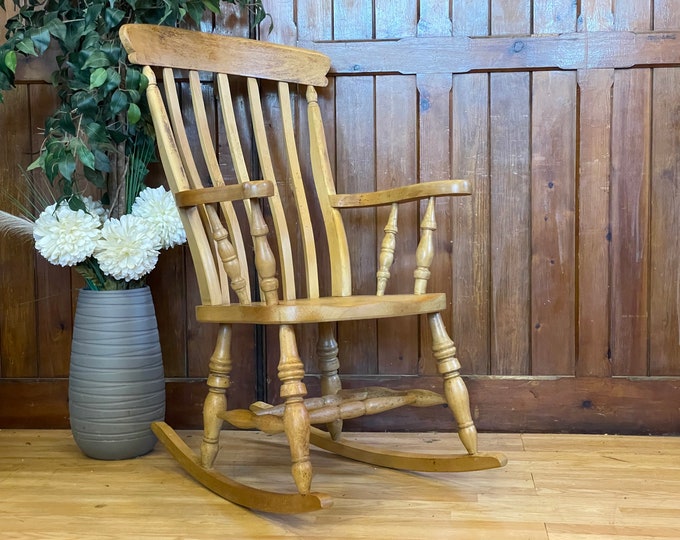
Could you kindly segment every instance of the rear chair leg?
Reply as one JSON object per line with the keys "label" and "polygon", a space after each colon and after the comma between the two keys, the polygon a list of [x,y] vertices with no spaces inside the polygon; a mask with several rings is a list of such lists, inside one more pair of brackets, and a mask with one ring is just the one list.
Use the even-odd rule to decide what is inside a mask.
{"label": "rear chair leg", "polygon": [[[321,323],[318,325],[319,331],[317,350],[317,356],[321,373],[321,392],[322,396],[333,395],[337,394],[341,389],[341,381],[338,373],[339,365],[338,354],[339,350],[337,342],[335,339],[332,323]],[[326,424],[328,430],[333,440],[337,440],[341,437],[343,423],[341,419]]]}
{"label": "rear chair leg", "polygon": [[292,464],[292,475],[299,493],[306,494],[310,492],[312,476],[312,467],[310,459],[310,423],[309,414],[303,400],[307,393],[306,387],[302,380],[304,376],[304,367],[299,356],[293,327],[289,325],[281,325],[279,333],[281,356],[278,368],[278,375],[282,384],[280,394],[285,401],[285,410],[283,415],[284,429],[289,442]]}
{"label": "rear chair leg", "polygon": [[209,375],[207,381],[209,391],[204,402],[203,410],[204,432],[201,448],[201,465],[206,468],[212,468],[219,449],[219,435],[224,421],[217,414],[226,410],[227,405],[226,390],[230,385],[230,374],[232,366],[231,355],[231,342],[232,330],[231,325],[223,324],[219,326],[216,345],[209,364]]}
{"label": "rear chair leg", "polygon": [[467,450],[469,454],[477,454],[477,433],[471,416],[468,391],[459,373],[460,364],[456,357],[456,349],[454,343],[447,333],[440,313],[428,314],[428,319],[433,339],[432,348],[434,356],[437,361],[438,370],[444,380],[444,391],[447,402],[452,411],[458,425],[458,431],[461,441]]}

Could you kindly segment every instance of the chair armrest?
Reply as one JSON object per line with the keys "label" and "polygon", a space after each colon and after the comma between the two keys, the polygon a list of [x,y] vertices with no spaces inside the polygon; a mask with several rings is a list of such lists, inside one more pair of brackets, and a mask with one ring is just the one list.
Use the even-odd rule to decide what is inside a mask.
{"label": "chair armrest", "polygon": [[229,201],[250,199],[255,198],[269,197],[274,195],[274,185],[271,181],[263,180],[257,181],[245,182],[241,184],[210,187],[181,191],[175,194],[176,203],[178,207],[185,207]]}
{"label": "chair armrest", "polygon": [[329,196],[331,206],[335,208],[351,208],[381,206],[394,203],[407,202],[432,197],[467,195],[471,194],[471,183],[466,180],[441,180],[416,184],[379,191],[353,194],[338,194]]}

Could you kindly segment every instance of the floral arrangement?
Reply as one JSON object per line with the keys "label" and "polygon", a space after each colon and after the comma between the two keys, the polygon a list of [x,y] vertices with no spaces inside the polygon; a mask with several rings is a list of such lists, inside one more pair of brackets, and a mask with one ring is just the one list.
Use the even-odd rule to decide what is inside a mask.
{"label": "floral arrangement", "polygon": [[116,218],[110,217],[100,202],[88,197],[81,199],[85,208],[74,210],[66,201],[56,202],[45,209],[35,221],[33,232],[36,248],[50,263],[62,266],[74,266],[86,281],[88,288],[97,290],[138,287],[142,284],[145,277],[156,265],[160,250],[183,244],[186,238],[172,194],[161,187],[143,189],[135,200],[130,213]]}
{"label": "floral arrangement", "polygon": [[[39,154],[27,171],[37,170],[35,176],[26,176],[30,211],[19,205],[23,218],[0,211],[0,231],[35,239],[37,249],[50,263],[77,268],[91,290],[142,287],[146,275],[156,264],[160,250],[182,243],[185,238],[172,195],[163,189],[146,187],[145,178],[155,155],[155,135],[144,93],[148,82],[138,66],[131,65],[117,35],[121,25],[131,23],[168,25],[199,24],[207,13],[221,14],[221,3],[239,6],[249,18],[253,34],[267,16],[261,0],[0,0],[0,9],[10,4],[16,12],[5,21],[5,42],[0,44],[0,105],[4,94],[14,87],[18,62],[21,57],[42,56],[51,51],[55,62],[52,81],[57,90],[59,105],[45,123],[45,137]],[[52,194],[46,199],[38,196],[36,185],[47,179]],[[100,201],[94,201],[89,194],[100,194]]]}

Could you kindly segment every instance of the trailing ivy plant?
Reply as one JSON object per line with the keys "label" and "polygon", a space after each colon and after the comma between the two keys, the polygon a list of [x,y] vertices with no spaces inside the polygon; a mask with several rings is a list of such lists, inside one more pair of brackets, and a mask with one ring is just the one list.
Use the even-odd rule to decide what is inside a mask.
{"label": "trailing ivy plant", "polygon": [[[39,156],[28,169],[42,169],[52,185],[56,187],[61,201],[66,201],[73,210],[84,209],[82,193],[88,183],[79,181],[83,178],[103,191],[102,201],[114,215],[129,213],[132,202],[143,187],[148,165],[154,157],[154,136],[144,92],[147,82],[139,67],[130,64],[118,36],[120,26],[127,23],[142,23],[174,26],[188,20],[198,23],[207,10],[218,14],[220,1],[237,5],[250,11],[252,25],[258,25],[266,16],[261,0],[10,0],[19,12],[6,22],[6,42],[0,46],[0,104],[3,91],[9,91],[14,85],[18,58],[22,56],[42,56],[50,47],[57,48],[56,68],[52,75],[52,83],[57,87],[59,106],[45,123],[45,137]],[[0,0],[0,7],[5,8],[5,0]]]}

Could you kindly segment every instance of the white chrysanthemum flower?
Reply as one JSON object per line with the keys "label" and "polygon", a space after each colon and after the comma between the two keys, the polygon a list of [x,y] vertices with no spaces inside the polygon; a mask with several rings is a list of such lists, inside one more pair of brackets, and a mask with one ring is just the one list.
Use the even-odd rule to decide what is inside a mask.
{"label": "white chrysanthemum flower", "polygon": [[96,200],[96,201],[90,196],[89,196],[82,199],[82,200],[85,205],[87,213],[95,216],[99,218],[101,224],[103,224],[107,217],[106,209],[102,205],[100,201]]}
{"label": "white chrysanthemum flower", "polygon": [[158,259],[157,240],[144,219],[129,214],[123,216],[119,219],[109,219],[104,224],[101,237],[98,242],[94,254],[102,271],[115,279],[121,279],[128,281],[140,279],[154,268]]}
{"label": "white chrysanthemum flower", "polygon": [[101,235],[101,223],[99,218],[82,210],[74,211],[69,208],[68,203],[64,201],[57,206],[56,203],[46,208],[35,221],[34,236],[36,247],[40,254],[47,259],[50,263],[62,266],[70,266],[80,263],[92,254]]}
{"label": "white chrysanthemum flower", "polygon": [[172,193],[161,187],[156,188],[145,188],[137,197],[132,207],[131,213],[146,220],[150,229],[159,237],[160,249],[164,249],[183,244],[186,240],[186,236]]}

